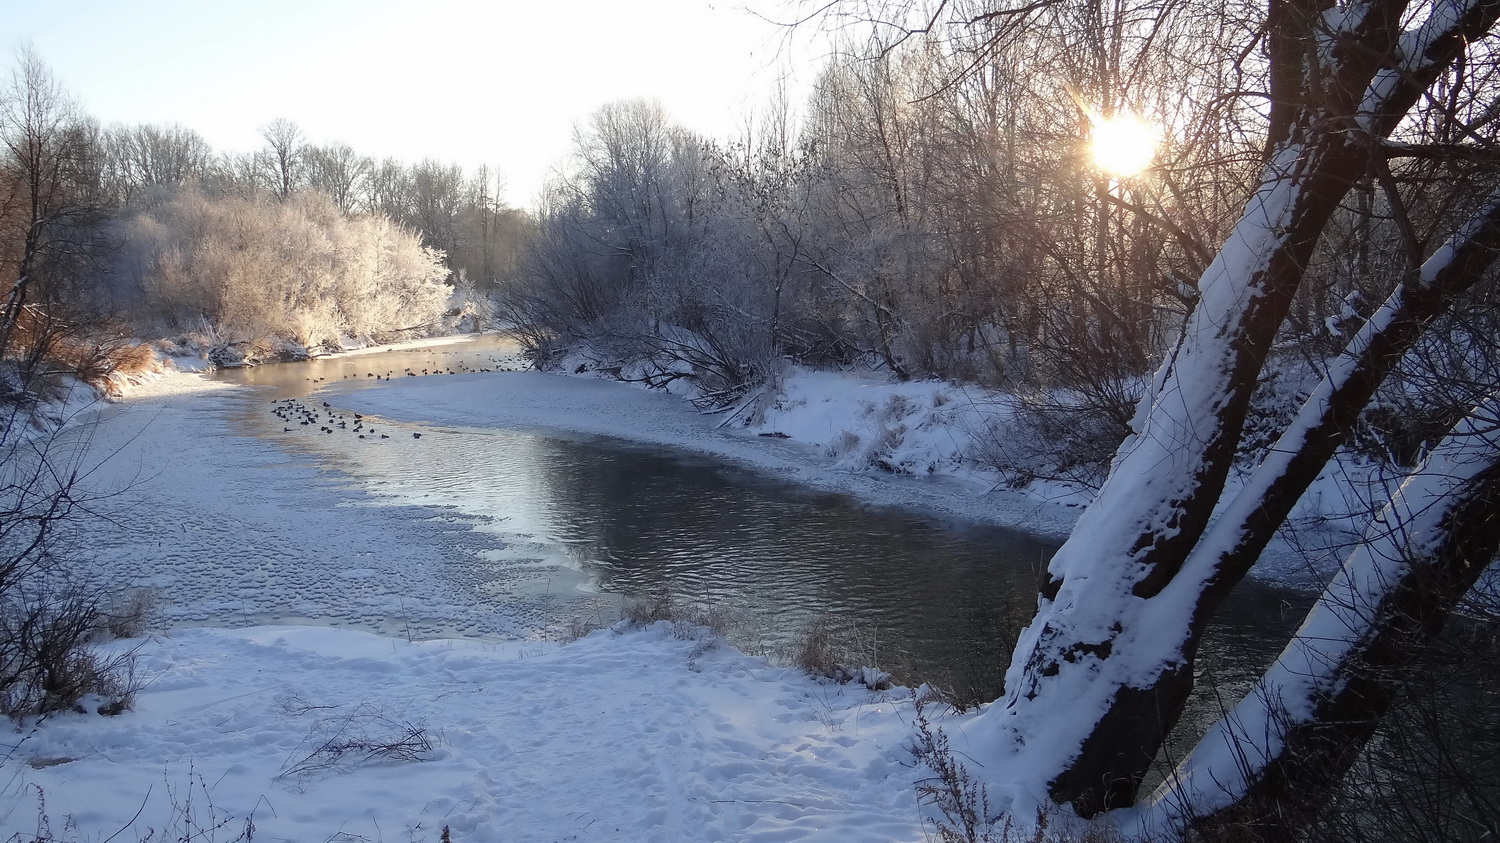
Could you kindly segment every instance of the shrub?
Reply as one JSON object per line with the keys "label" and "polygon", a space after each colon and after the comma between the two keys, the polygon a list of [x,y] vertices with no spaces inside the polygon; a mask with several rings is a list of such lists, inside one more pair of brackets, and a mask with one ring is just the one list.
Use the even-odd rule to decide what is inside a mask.
{"label": "shrub", "polygon": [[1021,486],[1036,480],[1058,480],[1096,489],[1102,482],[1115,449],[1128,434],[1129,407],[1082,395],[1032,393],[1022,396],[1013,414],[994,413],[976,436],[978,461],[1005,474],[1015,486]]}
{"label": "shrub", "polygon": [[52,435],[31,433],[30,425],[20,420],[39,410],[13,403],[5,406],[10,423],[0,428],[0,714],[16,719],[78,708],[89,694],[103,699],[96,709],[115,714],[129,706],[134,690],[132,653],[106,659],[91,644],[109,624],[109,614],[101,606],[101,598],[86,586],[71,584],[69,548],[59,540],[60,530],[72,520],[83,516],[89,501],[76,485],[76,455],[66,452]]}
{"label": "shrub", "polygon": [[120,224],[123,258],[118,264],[147,313],[180,330],[208,322],[224,350],[273,338],[310,347],[339,347],[342,336],[376,337],[435,324],[445,312],[451,288],[443,282],[448,274],[442,253],[422,246],[419,237],[380,215],[343,215],[324,196],[310,192],[283,203],[225,196],[211,197],[190,189],[163,196]]}
{"label": "shrub", "polygon": [[9,595],[0,606],[0,714],[16,719],[80,708],[83,698],[93,695],[103,699],[96,709],[99,713],[116,714],[132,706],[135,689],[133,653],[111,658],[102,657],[91,645],[106,619],[96,600],[80,593],[44,594]]}
{"label": "shrub", "polygon": [[862,439],[859,435],[846,429],[840,431],[826,447],[825,451],[827,455],[838,460],[842,460],[860,447]]}

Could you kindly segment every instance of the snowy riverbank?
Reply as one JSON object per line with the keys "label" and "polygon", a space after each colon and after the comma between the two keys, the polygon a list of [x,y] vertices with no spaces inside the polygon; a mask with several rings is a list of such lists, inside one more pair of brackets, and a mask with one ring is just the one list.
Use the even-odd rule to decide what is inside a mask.
{"label": "snowy riverbank", "polygon": [[[450,640],[414,643],[357,632],[304,627],[186,630],[141,645],[138,670],[146,684],[133,711],[116,718],[66,714],[14,737],[0,822],[5,838],[34,833],[43,810],[60,840],[101,840],[137,819],[118,839],[137,840],[153,827],[164,839],[233,840],[253,821],[255,840],[438,840],[446,825],[453,841],[921,840],[910,746],[912,706],[904,694],[820,683],[789,669],[772,667],[708,639],[676,637],[664,623],[623,634],[605,630],[566,646],[531,641],[492,645]],[[362,743],[396,745],[385,756],[336,749]]]}
{"label": "snowy riverbank", "polygon": [[[523,589],[498,607],[465,598],[467,568],[453,563],[482,552],[511,579],[527,577],[538,561],[526,546],[498,544],[468,518],[381,498],[265,439],[241,434],[232,419],[266,411],[257,393],[192,375],[168,375],[138,383],[125,400],[102,408],[100,425],[75,425],[80,463],[109,520],[89,528],[90,571],[121,587],[153,586],[167,599],[166,616],[179,628],[138,645],[140,690],[134,710],[116,718],[69,713],[14,733],[4,754],[0,839],[50,832],[64,840],[137,839],[152,829],[175,840],[191,817],[205,840],[232,840],[252,821],[259,840],[437,840],[448,825],[453,840],[922,840],[925,830],[914,784],[927,774],[912,756],[915,711],[909,693],[819,682],[698,635],[678,638],[667,628],[605,630],[567,646],[536,639],[552,619],[545,594]],[[430,439],[395,436],[378,444],[421,459],[420,444],[464,425],[556,429],[676,447],[723,457],[808,486],[848,492],[874,505],[907,505],[1056,536],[1066,532],[1078,510],[995,485],[964,463],[961,433],[977,403],[951,387],[796,372],[757,428],[743,429],[697,413],[679,398],[606,381],[523,372],[402,378],[369,390],[335,382],[317,394],[338,407],[420,427]],[[921,478],[875,470],[855,438],[888,446],[881,456],[923,468]],[[334,750],[360,743],[399,747],[373,760]],[[303,618],[387,633],[284,625]],[[244,626],[235,630],[189,628],[204,623]],[[964,717],[945,721],[960,735]]]}
{"label": "snowy riverbank", "polygon": [[[682,397],[608,380],[522,371],[498,378],[475,375],[400,379],[377,391],[334,383],[330,400],[351,410],[409,422],[458,427],[499,427],[560,431],[609,437],[707,454],[755,468],[807,487],[845,492],[873,505],[905,506],[1021,530],[1040,536],[1062,539],[1076,519],[1077,510],[1058,501],[997,487],[995,478],[962,461],[966,425],[982,411],[956,387],[940,383],[892,384],[872,378],[804,372],[787,380],[785,399],[766,413],[764,421],[750,428],[726,422],[726,416],[700,414]],[[896,458],[916,467],[911,474],[895,474],[872,467],[869,448],[838,444],[856,430],[875,441],[881,425],[908,427]],[[895,405],[907,410],[901,418],[881,410]]]}
{"label": "snowy riverbank", "polygon": [[[254,393],[186,374],[144,380],[123,401],[101,407],[99,425],[75,423],[63,438],[109,520],[89,527],[90,570],[117,586],[155,587],[176,630],[112,647],[138,647],[136,708],[116,718],[70,712],[14,732],[4,752],[0,839],[50,835],[66,840],[143,839],[152,828],[161,836],[231,841],[253,820],[256,840],[437,840],[446,825],[453,840],[920,840],[924,834],[913,782],[921,775],[910,752],[913,710],[908,693],[820,682],[697,635],[682,639],[666,628],[600,633],[572,644],[495,638],[535,636],[549,621],[545,599],[521,595],[500,610],[467,602],[452,577],[452,557],[470,558],[490,541],[466,519],[381,502],[274,443],[237,433],[232,418],[262,409]],[[470,395],[505,381],[522,388],[542,375],[510,374],[407,379],[377,390],[328,398],[353,405],[391,390],[412,401],[439,385]],[[418,638],[460,631],[486,638],[421,642],[325,627],[265,626],[228,630],[190,628],[195,618],[230,624],[296,621],[300,616],[367,628],[408,629]],[[595,418],[627,417],[634,402],[662,398],[617,385],[554,377],[539,401],[555,406],[575,389],[610,389],[619,403],[595,407]],[[330,759],[339,742],[397,742],[415,730],[422,736],[391,757]],[[687,427],[704,421],[667,398],[657,422],[675,413]],[[786,441],[742,437],[744,445],[785,451]],[[524,547],[496,563],[526,566]],[[416,448],[411,437],[394,437],[382,446]]]}

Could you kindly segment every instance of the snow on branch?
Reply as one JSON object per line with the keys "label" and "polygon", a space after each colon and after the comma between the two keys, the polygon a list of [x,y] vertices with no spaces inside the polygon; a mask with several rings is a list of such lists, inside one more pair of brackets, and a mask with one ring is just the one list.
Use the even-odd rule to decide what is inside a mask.
{"label": "snow on branch", "polygon": [[[1257,559],[1276,528],[1331,455],[1344,442],[1353,421],[1378,386],[1420,337],[1425,326],[1454,300],[1481,279],[1500,251],[1500,193],[1498,189],[1467,222],[1426,260],[1413,276],[1393,291],[1329,365],[1327,372],[1267,454],[1213,523],[1183,568],[1188,575],[1173,587],[1183,590],[1207,589],[1210,582],[1235,583]],[[1207,613],[1217,604],[1216,599],[1205,606]]]}
{"label": "snow on branch", "polygon": [[1389,134],[1419,94],[1468,42],[1482,35],[1500,17],[1500,4],[1493,0],[1437,0],[1426,17],[1417,25],[1401,34],[1390,65],[1378,71],[1366,89],[1357,118],[1361,126],[1379,138]]}
{"label": "snow on branch", "polygon": [[1355,682],[1373,683],[1381,666],[1399,656],[1401,635],[1419,636],[1429,604],[1456,601],[1474,580],[1493,551],[1493,536],[1471,545],[1476,529],[1472,510],[1494,495],[1500,482],[1500,398],[1500,391],[1472,410],[1405,480],[1390,502],[1371,522],[1361,543],[1352,552],[1277,661],[1232,712],[1216,725],[1154,795],[1139,817],[1158,832],[1167,832],[1240,802],[1267,779],[1273,766],[1298,763],[1299,747],[1315,729],[1348,727],[1349,716],[1330,721],[1330,712],[1368,703],[1349,699],[1371,690],[1349,691]]}

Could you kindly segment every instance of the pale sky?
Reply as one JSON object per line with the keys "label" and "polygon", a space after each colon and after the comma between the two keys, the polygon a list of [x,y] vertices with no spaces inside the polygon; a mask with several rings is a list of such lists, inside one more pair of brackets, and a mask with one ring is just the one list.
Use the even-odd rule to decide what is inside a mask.
{"label": "pale sky", "polygon": [[[65,88],[101,123],[179,123],[200,133],[219,151],[247,151],[262,146],[258,129],[279,116],[296,122],[311,142],[346,141],[362,154],[414,163],[424,158],[501,170],[510,204],[530,206],[547,173],[571,148],[573,128],[606,102],[654,96],[678,124],[718,139],[738,136],[748,114],[765,106],[781,77],[792,74],[793,103],[799,107],[821,55],[806,35],[788,43],[785,30],[745,10],[746,0],[712,3],[701,0],[421,0],[48,0],[0,0],[0,42],[8,69],[19,46],[29,42]],[[788,14],[783,3],[747,0],[755,8],[779,20]]]}

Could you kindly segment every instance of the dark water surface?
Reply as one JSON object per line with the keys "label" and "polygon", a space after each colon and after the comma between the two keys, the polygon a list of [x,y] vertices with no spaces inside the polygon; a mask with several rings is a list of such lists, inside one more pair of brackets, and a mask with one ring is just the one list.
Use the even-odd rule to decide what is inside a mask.
{"label": "dark water surface", "polygon": [[[969,697],[994,698],[1015,635],[1034,610],[1037,580],[1053,547],[1032,537],[991,526],[947,521],[904,509],[868,507],[846,496],[810,491],[741,467],[707,458],[599,438],[480,428],[447,428],[415,447],[374,447],[349,435],[287,435],[269,409],[272,399],[308,396],[325,384],[354,379],[378,389],[375,374],[516,366],[513,349],[503,338],[488,337],[466,343],[413,351],[394,351],[225,372],[221,379],[262,387],[248,398],[238,423],[349,477],[355,484],[406,503],[431,504],[495,520],[482,528],[498,533],[498,541],[554,561],[559,575],[544,586],[557,593],[560,605],[583,607],[589,593],[641,597],[669,591],[679,602],[727,611],[737,621],[731,637],[747,651],[779,655],[813,622],[824,618],[841,643],[907,681],[931,681]],[[1230,701],[1278,650],[1309,599],[1297,593],[1248,582],[1221,612],[1222,620],[1202,648],[1203,668]],[[368,417],[365,422],[405,444],[425,427]],[[1202,721],[1218,709],[1211,693],[1198,700],[1188,719]]]}

